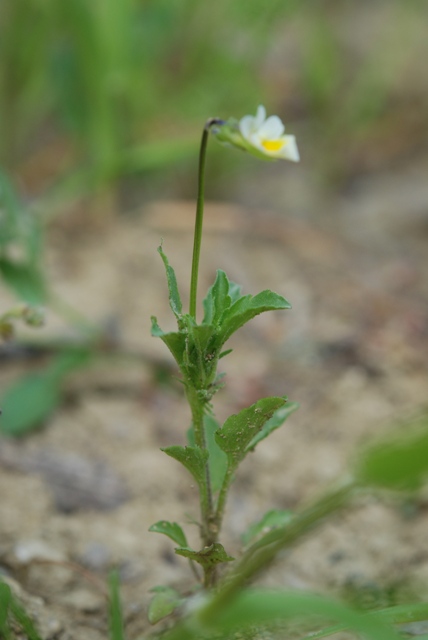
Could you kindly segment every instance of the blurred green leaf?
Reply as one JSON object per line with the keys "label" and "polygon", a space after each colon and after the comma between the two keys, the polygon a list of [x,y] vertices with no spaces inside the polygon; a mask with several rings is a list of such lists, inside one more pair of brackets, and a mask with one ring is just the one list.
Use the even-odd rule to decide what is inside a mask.
{"label": "blurred green leaf", "polygon": [[0,431],[9,435],[18,436],[39,426],[46,421],[56,408],[62,403],[62,385],[66,376],[73,370],[85,365],[90,357],[90,352],[83,350],[74,350],[76,351],[65,352],[57,356],[48,368],[42,371],[26,375],[13,384],[2,397],[1,403],[2,413],[0,420]]}
{"label": "blurred green leaf", "polygon": [[341,623],[348,629],[371,640],[398,640],[402,637],[394,630],[375,617],[364,615],[330,598],[299,592],[290,592],[256,589],[249,589],[242,592],[226,606],[222,606],[221,610],[215,609],[208,604],[206,609],[209,613],[209,617],[203,609],[199,611],[198,620],[200,624],[206,621],[210,625],[223,632],[231,632],[237,629],[241,631],[253,625],[268,625],[274,622],[287,621],[300,618],[306,621],[312,617],[317,621],[321,617],[325,619]]}
{"label": "blurred green leaf", "polygon": [[286,399],[281,397],[270,397],[259,400],[251,406],[243,410],[238,414],[233,415],[228,418],[220,429],[216,431],[215,436],[218,446],[227,454],[230,468],[236,468],[250,450],[250,444],[274,413],[286,403]]}
{"label": "blurred green leaf", "polygon": [[418,488],[428,476],[428,418],[424,417],[415,423],[408,425],[398,433],[391,434],[382,442],[376,443],[362,452],[356,467],[356,479],[363,484],[391,489],[399,489],[409,490]]}
{"label": "blurred green leaf", "polygon": [[29,304],[36,305],[41,305],[47,302],[47,287],[43,276],[34,265],[19,264],[5,259],[0,259],[0,271],[6,284],[14,291],[17,296]]}
{"label": "blurred green leaf", "polygon": [[288,510],[270,510],[264,514],[264,516],[257,522],[251,525],[243,535],[242,539],[244,546],[248,546],[251,543],[258,537],[263,534],[265,534],[276,527],[282,526],[288,523],[294,515],[292,511]]}
{"label": "blurred green leaf", "polygon": [[187,540],[185,535],[181,527],[178,523],[174,522],[170,522],[165,520],[161,520],[150,526],[149,531],[164,534],[180,546],[183,547],[187,547]]}
{"label": "blurred green leaf", "polygon": [[0,580],[0,633],[6,637],[8,637],[7,630],[7,621],[11,599],[11,591],[9,586]]}
{"label": "blurred green leaf", "polygon": [[120,599],[120,589],[119,576],[117,571],[112,571],[109,576],[109,592],[110,596],[109,605],[109,634],[110,640],[125,640],[123,615],[121,602]]}
{"label": "blurred green leaf", "polygon": [[165,586],[158,586],[151,589],[150,591],[156,593],[150,602],[148,610],[148,619],[151,624],[155,624],[170,614],[181,604],[183,600],[175,589]]}

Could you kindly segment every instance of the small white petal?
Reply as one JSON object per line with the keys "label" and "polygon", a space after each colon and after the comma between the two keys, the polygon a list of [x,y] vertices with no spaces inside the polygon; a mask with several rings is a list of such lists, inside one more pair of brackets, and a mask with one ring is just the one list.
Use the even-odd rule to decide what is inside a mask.
{"label": "small white petal", "polygon": [[262,125],[259,129],[259,135],[264,139],[276,139],[282,136],[284,132],[285,128],[282,122],[279,117],[274,115],[269,117]]}
{"label": "small white petal", "polygon": [[263,123],[266,119],[266,110],[264,106],[259,104],[255,118],[255,125],[257,129],[261,127]]}
{"label": "small white petal", "polygon": [[255,118],[253,116],[247,115],[240,120],[239,124],[239,128],[241,133],[244,138],[249,139],[249,138],[253,131]]}
{"label": "small white petal", "polygon": [[296,162],[300,162],[300,157],[295,137],[294,135],[286,135],[288,136],[283,136],[282,141],[283,139],[285,143],[280,153],[280,157]]}

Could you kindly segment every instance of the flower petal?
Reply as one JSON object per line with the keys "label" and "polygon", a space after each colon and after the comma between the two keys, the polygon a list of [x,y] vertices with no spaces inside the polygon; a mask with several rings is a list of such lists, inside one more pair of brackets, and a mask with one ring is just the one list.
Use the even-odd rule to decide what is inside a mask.
{"label": "flower petal", "polygon": [[255,124],[257,129],[259,129],[262,125],[266,119],[266,110],[264,106],[259,104],[255,118]]}
{"label": "flower petal", "polygon": [[268,117],[259,129],[258,134],[264,139],[276,139],[283,135],[285,128],[282,122],[278,116],[275,115]]}
{"label": "flower petal", "polygon": [[239,128],[241,133],[244,138],[248,140],[254,131],[255,127],[255,118],[249,115],[245,115],[239,122]]}
{"label": "flower petal", "polygon": [[300,157],[295,137],[294,135],[287,135],[282,137],[283,142],[284,140],[284,145],[281,150],[278,154],[278,157],[284,158],[296,162],[300,162]]}

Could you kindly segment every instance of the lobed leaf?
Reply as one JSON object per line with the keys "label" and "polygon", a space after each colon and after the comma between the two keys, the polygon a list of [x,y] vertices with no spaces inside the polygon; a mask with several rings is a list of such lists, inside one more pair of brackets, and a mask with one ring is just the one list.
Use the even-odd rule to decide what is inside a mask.
{"label": "lobed leaf", "polygon": [[162,520],[150,526],[149,532],[155,532],[163,534],[170,538],[174,542],[183,547],[187,547],[187,540],[185,535],[181,527],[178,523],[174,522],[170,522],[165,520]]}
{"label": "lobed leaf", "polygon": [[251,406],[243,410],[238,414],[230,416],[225,422],[222,428],[217,430],[215,434],[216,441],[221,450],[227,454],[230,466],[234,469],[250,450],[249,445],[262,429],[267,421],[286,403],[286,399],[281,397],[268,397],[260,400]]}

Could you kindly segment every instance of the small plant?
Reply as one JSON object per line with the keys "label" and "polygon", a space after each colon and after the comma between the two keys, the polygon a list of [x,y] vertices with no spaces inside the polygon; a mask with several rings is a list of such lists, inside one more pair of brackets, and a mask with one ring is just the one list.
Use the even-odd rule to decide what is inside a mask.
{"label": "small plant", "polygon": [[183,465],[192,476],[199,490],[200,518],[198,522],[201,544],[199,549],[190,548],[184,531],[178,523],[162,520],[152,525],[150,531],[165,534],[176,544],[175,553],[188,559],[200,585],[198,593],[187,599],[169,586],[156,586],[149,610],[149,621],[155,623],[178,609],[182,614],[179,622],[167,635],[168,640],[187,640],[205,637],[229,638],[232,631],[246,629],[252,638],[253,629],[280,622],[283,626],[292,619],[322,619],[335,625],[317,630],[316,637],[323,637],[339,630],[350,629],[369,638],[386,640],[401,637],[387,623],[427,618],[427,604],[393,607],[376,615],[363,615],[331,599],[304,593],[293,593],[246,588],[247,584],[274,560],[279,551],[294,543],[328,516],[347,505],[354,493],[368,486],[396,489],[418,486],[428,471],[427,424],[405,440],[373,447],[361,455],[352,475],[343,479],[312,504],[296,512],[270,510],[243,535],[244,549],[241,558],[235,561],[223,546],[221,534],[228,493],[240,463],[264,439],[283,424],[298,407],[285,396],[264,398],[228,418],[221,427],[214,417],[212,398],[223,385],[222,373],[218,373],[219,361],[232,351],[226,347],[228,339],[246,323],[259,314],[273,310],[288,310],[292,307],[284,297],[267,289],[255,295],[241,293],[241,286],[229,280],[224,271],[218,269],[215,281],[204,298],[202,322],[197,320],[197,290],[204,210],[204,177],[207,146],[210,133],[220,142],[233,146],[266,160],[287,159],[298,162],[299,154],[294,136],[284,134],[284,126],[277,116],[266,117],[265,107],[259,106],[256,116],[245,116],[240,121],[211,118],[205,125],[200,146],[198,192],[191,275],[189,313],[184,312],[175,273],[161,245],[158,250],[165,266],[168,285],[170,307],[177,322],[177,331],[164,333],[153,316],[151,333],[163,341],[176,360],[192,417],[187,446],[168,446],[162,451]]}
{"label": "small plant", "polygon": [[271,310],[286,310],[292,307],[285,298],[267,289],[256,295],[242,295],[240,286],[230,281],[224,271],[218,269],[216,279],[203,301],[204,315],[201,323],[196,320],[198,274],[203,225],[205,160],[209,133],[213,132],[218,139],[266,159],[287,158],[298,162],[299,156],[294,136],[284,135],[284,126],[277,116],[266,118],[265,107],[259,106],[256,117],[246,116],[239,122],[209,119],[203,131],[199,161],[199,185],[191,276],[189,313],[184,313],[174,271],[161,247],[159,252],[166,268],[170,306],[177,320],[178,332],[165,333],[159,326],[156,318],[152,317],[152,334],[161,338],[173,355],[180,370],[187,400],[191,409],[192,423],[188,436],[188,447],[174,446],[165,448],[164,452],[184,465],[197,483],[200,497],[200,534],[202,546],[200,550],[190,549],[185,535],[179,524],[161,521],[152,526],[151,530],[165,534],[179,545],[175,552],[202,566],[204,588],[214,587],[218,579],[218,566],[233,560],[219,541],[228,492],[238,467],[247,454],[262,440],[281,425],[298,406],[283,397],[264,398],[239,413],[230,417],[220,429],[215,419],[211,402],[214,395],[222,386],[222,375],[218,373],[218,361],[231,352],[225,346],[232,334],[258,314]]}

